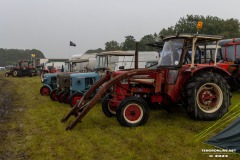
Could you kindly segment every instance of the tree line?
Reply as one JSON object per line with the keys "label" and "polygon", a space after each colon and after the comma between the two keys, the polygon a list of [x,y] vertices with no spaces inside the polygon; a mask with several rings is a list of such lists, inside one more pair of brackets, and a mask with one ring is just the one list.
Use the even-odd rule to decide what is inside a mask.
{"label": "tree line", "polygon": [[35,54],[35,58],[45,58],[44,54],[40,51],[35,49],[30,50],[26,49],[28,50],[12,49],[6,49],[0,48],[0,66],[6,66],[15,64],[19,61],[24,60],[31,60],[31,54]]}
{"label": "tree line", "polygon": [[[173,35],[177,33],[189,33],[193,34],[197,32],[196,26],[199,20],[203,22],[203,28],[200,30],[198,32],[200,34],[219,35],[226,39],[229,38],[235,38],[240,37],[240,23],[238,19],[235,19],[231,18],[226,20],[213,16],[192,15],[188,15],[185,17],[180,18],[178,22],[173,26],[166,28],[161,29],[159,33],[157,33],[146,35],[141,38],[139,42],[139,50],[142,51],[150,51],[154,50],[154,48],[146,45],[147,44],[161,41],[161,36],[164,36]],[[105,49],[98,48],[97,50],[89,50],[85,53],[99,53],[99,51],[121,50],[135,50],[135,44],[136,40],[135,40],[134,36],[130,35],[126,36],[125,37],[125,41],[121,43],[118,42],[114,40],[109,41],[105,43]]]}

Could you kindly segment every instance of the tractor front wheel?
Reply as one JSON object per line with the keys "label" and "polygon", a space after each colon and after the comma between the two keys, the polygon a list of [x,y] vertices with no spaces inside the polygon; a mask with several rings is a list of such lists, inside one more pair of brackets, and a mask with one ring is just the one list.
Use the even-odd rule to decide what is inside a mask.
{"label": "tractor front wheel", "polygon": [[73,94],[72,94],[69,99],[69,103],[71,107],[73,107],[80,101],[83,96],[83,94],[78,92]]}
{"label": "tractor front wheel", "polygon": [[58,94],[60,91],[60,89],[56,88],[55,90],[54,88],[50,94],[50,97],[52,101],[58,101]]}
{"label": "tractor front wheel", "polygon": [[51,89],[47,86],[43,86],[40,88],[40,92],[42,96],[46,96],[50,95],[51,91]]}
{"label": "tractor front wheel", "polygon": [[149,115],[147,104],[143,99],[135,97],[129,97],[125,99],[119,104],[119,105],[116,112],[116,116],[119,123],[123,126],[131,127],[135,127],[143,125],[147,122]]}
{"label": "tractor front wheel", "polygon": [[69,104],[69,101],[70,91],[66,91],[63,95],[63,101],[65,104]]}
{"label": "tractor front wheel", "polygon": [[231,97],[230,88],[227,82],[220,74],[209,72],[205,73],[199,74],[191,78],[190,81],[187,86],[187,106],[188,104],[187,110],[190,116],[191,117],[198,120],[215,120],[220,118],[228,111],[228,107],[229,107],[231,103],[230,101]]}
{"label": "tractor front wheel", "polygon": [[57,96],[58,98],[58,102],[63,103],[64,95],[65,91],[64,90],[60,92],[59,92]]}
{"label": "tractor front wheel", "polygon": [[111,106],[110,102],[111,98],[112,98],[111,93],[109,93],[103,98],[102,103],[102,110],[104,114],[108,117],[112,117],[116,115],[116,108],[112,106]]}

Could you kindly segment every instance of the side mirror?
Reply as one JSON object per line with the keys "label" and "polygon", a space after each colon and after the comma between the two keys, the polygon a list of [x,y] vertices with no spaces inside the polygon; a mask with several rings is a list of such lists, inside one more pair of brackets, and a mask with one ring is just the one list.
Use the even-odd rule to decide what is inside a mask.
{"label": "side mirror", "polygon": [[119,66],[119,69],[124,69],[124,66]]}

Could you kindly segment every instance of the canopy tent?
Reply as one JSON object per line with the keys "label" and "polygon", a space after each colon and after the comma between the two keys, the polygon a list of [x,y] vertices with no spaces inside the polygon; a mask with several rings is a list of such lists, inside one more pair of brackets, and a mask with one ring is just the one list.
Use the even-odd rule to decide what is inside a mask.
{"label": "canopy tent", "polygon": [[235,152],[240,153],[240,117],[237,118],[237,119],[222,131],[207,141],[205,142],[211,145],[219,147],[224,149],[228,149],[235,150]]}

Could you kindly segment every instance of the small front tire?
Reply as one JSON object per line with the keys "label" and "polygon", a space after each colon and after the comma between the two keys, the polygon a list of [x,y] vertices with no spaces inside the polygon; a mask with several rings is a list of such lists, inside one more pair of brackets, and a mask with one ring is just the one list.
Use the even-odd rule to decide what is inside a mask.
{"label": "small front tire", "polygon": [[106,115],[107,117],[111,117],[116,116],[116,108],[111,106],[111,105],[110,101],[112,97],[111,94],[112,93],[109,93],[103,98],[102,103],[102,110],[105,116]]}
{"label": "small front tire", "polygon": [[135,127],[143,125],[147,122],[149,115],[147,104],[143,99],[135,97],[128,97],[122,101],[119,105],[116,112],[117,119],[120,124],[120,125],[128,127]]}
{"label": "small front tire", "polygon": [[51,92],[51,89],[47,86],[42,86],[40,89],[40,94],[43,96],[49,96]]}

